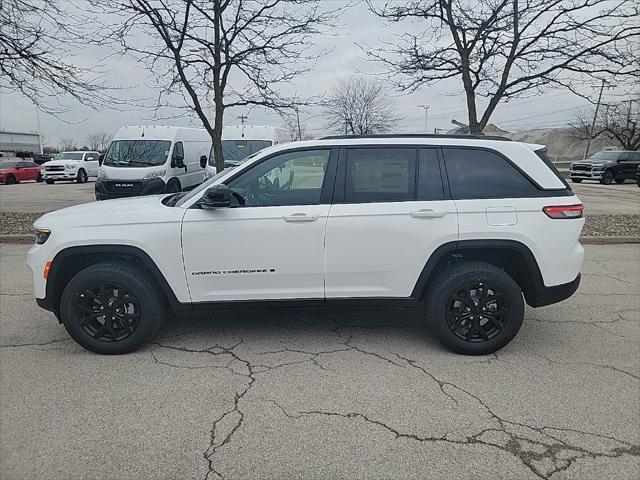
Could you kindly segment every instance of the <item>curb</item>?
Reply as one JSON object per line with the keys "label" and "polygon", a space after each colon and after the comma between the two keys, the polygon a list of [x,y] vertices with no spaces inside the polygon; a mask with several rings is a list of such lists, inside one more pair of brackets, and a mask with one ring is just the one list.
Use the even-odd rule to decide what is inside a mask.
{"label": "curb", "polygon": [[[636,244],[640,243],[640,237],[636,236],[618,237],[596,236],[581,236],[579,240],[582,244],[589,245],[599,245],[622,244]],[[0,244],[30,244],[34,242],[35,236],[31,234],[6,234],[4,235],[0,235]]]}
{"label": "curb", "polygon": [[4,235],[0,235],[0,244],[32,244],[35,240],[35,236],[31,234],[6,234]]}
{"label": "curb", "polygon": [[635,244],[640,243],[640,237],[635,236],[629,237],[617,237],[595,236],[581,236],[580,239],[580,243],[590,245],[597,245],[620,244]]}

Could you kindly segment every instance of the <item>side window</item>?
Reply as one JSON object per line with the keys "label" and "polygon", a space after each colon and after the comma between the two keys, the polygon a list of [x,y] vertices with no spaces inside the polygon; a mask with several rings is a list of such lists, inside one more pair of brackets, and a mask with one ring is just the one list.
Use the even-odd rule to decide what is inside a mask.
{"label": "side window", "polygon": [[622,153],[624,154],[620,154],[620,155],[618,158],[618,162],[625,162],[629,161],[630,158],[628,153]]}
{"label": "side window", "polygon": [[331,150],[306,150],[281,154],[270,158],[243,173],[228,184],[231,189],[245,198],[245,206],[277,206],[318,204],[321,198],[321,194]]}
{"label": "side window", "polygon": [[16,165],[17,168],[28,168],[30,167],[30,163],[28,162],[18,162]]}
{"label": "side window", "polygon": [[179,157],[184,158],[184,153],[183,146],[182,142],[176,142],[174,146],[172,157],[174,159],[178,158]]}
{"label": "side window", "polygon": [[97,160],[97,158],[93,152],[85,154],[85,161],[90,161]]}
{"label": "side window", "polygon": [[630,154],[630,161],[636,162],[640,162],[640,152],[635,152]]}
{"label": "side window", "polygon": [[351,148],[347,150],[346,161],[345,202],[349,203],[370,202],[389,202],[413,200],[415,187],[415,162],[416,150],[412,148]]}
{"label": "side window", "polygon": [[444,191],[442,181],[440,168],[438,160],[438,154],[436,149],[422,149],[419,151],[418,164],[418,175],[417,198],[421,200],[442,200],[444,197]]}
{"label": "side window", "polygon": [[538,195],[538,188],[505,159],[493,152],[477,149],[451,148],[443,148],[445,163],[452,195],[454,199],[495,198],[508,198],[534,196]]}

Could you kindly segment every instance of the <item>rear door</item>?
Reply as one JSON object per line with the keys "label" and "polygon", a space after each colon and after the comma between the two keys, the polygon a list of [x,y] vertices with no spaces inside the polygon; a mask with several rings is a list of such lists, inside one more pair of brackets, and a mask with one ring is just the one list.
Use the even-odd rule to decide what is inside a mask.
{"label": "rear door", "polygon": [[381,297],[405,298],[410,297],[425,263],[436,248],[442,244],[457,239],[458,229],[455,205],[445,192],[438,148],[421,148],[410,146],[388,146],[350,147],[341,150],[334,203],[329,214],[326,238],[326,299]]}
{"label": "rear door", "polygon": [[88,176],[97,176],[98,172],[99,164],[99,152],[88,152],[84,154],[84,167],[87,172]]}

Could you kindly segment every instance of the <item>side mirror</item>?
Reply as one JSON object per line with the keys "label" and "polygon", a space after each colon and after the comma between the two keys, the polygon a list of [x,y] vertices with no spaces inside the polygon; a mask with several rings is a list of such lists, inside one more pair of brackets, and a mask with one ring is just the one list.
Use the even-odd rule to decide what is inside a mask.
{"label": "side mirror", "polygon": [[185,168],[184,159],[185,158],[181,155],[175,155],[172,159],[172,167],[177,168]]}
{"label": "side mirror", "polygon": [[230,189],[223,184],[213,186],[206,190],[199,203],[202,209],[213,209],[229,207],[231,194]]}
{"label": "side mirror", "polygon": [[207,156],[203,155],[200,158],[200,164],[201,168],[205,168],[207,163]]}

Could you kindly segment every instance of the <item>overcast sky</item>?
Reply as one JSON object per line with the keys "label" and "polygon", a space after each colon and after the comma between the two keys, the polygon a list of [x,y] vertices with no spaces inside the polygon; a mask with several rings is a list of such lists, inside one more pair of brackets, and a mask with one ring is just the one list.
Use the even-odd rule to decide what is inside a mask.
{"label": "overcast sky", "polygon": [[[294,84],[280,87],[283,93],[301,92],[307,95],[323,95],[338,81],[361,72],[374,73],[381,68],[366,61],[358,43],[375,45],[381,40],[391,40],[394,35],[416,27],[405,24],[386,25],[362,4],[347,11],[339,21],[342,25],[337,34],[314,37],[317,47],[334,51],[320,59],[312,72],[298,79]],[[61,137],[75,137],[81,144],[89,133],[104,131],[113,134],[122,125],[156,124],[201,126],[196,117],[165,120],[155,119],[153,108],[130,107],[123,111],[107,108],[96,111],[70,101],[71,110],[60,119],[40,112],[40,128],[47,145],[57,145]],[[452,117],[466,122],[466,113],[458,79],[442,82],[435,86],[424,88],[412,95],[404,95],[390,88],[389,93],[392,97],[402,118],[397,130],[404,132],[424,132],[424,110],[417,105],[429,104],[428,128],[431,133],[434,128],[449,129]],[[581,108],[587,105],[586,101],[567,91],[549,90],[532,98],[519,99],[500,105],[490,121],[503,129],[512,131],[533,128],[545,128],[564,125]],[[129,95],[133,98],[150,97],[157,92],[150,74],[131,57],[113,59],[106,64],[108,71],[107,80],[127,88],[118,95],[123,99]],[[37,116],[35,106],[19,94],[0,93],[0,129],[20,131],[37,131]],[[303,113],[301,119],[311,134],[318,136],[326,133],[319,108],[315,108]],[[106,51],[97,47],[85,47],[68,60],[81,65],[93,65],[97,58],[104,58]],[[255,110],[250,113],[248,124],[282,126],[282,121],[277,115]],[[238,124],[237,115],[246,114],[247,110],[226,110],[225,125]]]}

